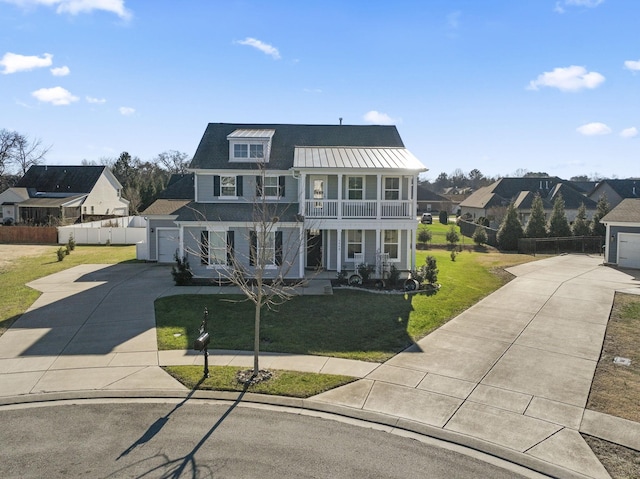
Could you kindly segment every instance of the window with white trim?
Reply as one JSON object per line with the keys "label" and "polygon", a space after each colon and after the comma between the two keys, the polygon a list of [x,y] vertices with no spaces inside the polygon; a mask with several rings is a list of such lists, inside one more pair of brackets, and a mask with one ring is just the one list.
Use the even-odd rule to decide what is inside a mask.
{"label": "window with white trim", "polygon": [[398,230],[383,230],[383,249],[384,253],[388,254],[389,260],[399,260],[399,244],[400,236]]}
{"label": "window with white trim", "polygon": [[384,180],[384,200],[400,200],[400,177],[386,177]]}
{"label": "window with white trim", "polygon": [[252,161],[263,160],[265,156],[264,153],[264,145],[261,141],[260,143],[232,143],[232,153],[231,160],[243,160]]}
{"label": "window with white trim", "polygon": [[236,189],[236,176],[220,176],[220,196],[234,197],[237,196]]}
{"label": "window with white trim", "polygon": [[201,263],[210,266],[220,266],[227,265],[229,261],[230,248],[233,248],[228,242],[230,233],[224,230],[210,230],[206,231],[202,231],[200,248],[201,252]]}
{"label": "window with white trim", "polygon": [[353,260],[355,258],[355,254],[359,253],[363,253],[363,230],[347,230],[347,259]]}
{"label": "window with white trim", "polygon": [[350,176],[347,181],[347,185],[348,189],[347,194],[347,198],[350,200],[362,200],[364,197],[364,178],[360,176]]}
{"label": "window with white trim", "polygon": [[284,196],[284,184],[285,180],[284,176],[256,176],[256,195],[259,197],[271,198],[276,199]]}

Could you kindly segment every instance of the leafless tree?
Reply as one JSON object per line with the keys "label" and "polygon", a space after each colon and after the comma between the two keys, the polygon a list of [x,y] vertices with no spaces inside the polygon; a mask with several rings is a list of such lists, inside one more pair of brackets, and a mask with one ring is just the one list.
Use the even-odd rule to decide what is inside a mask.
{"label": "leafless tree", "polygon": [[20,169],[24,175],[31,166],[40,164],[48,152],[51,148],[51,145],[47,146],[44,146],[41,139],[37,138],[29,139],[29,137],[24,135],[18,135],[16,141],[13,161]]}
{"label": "leafless tree", "polygon": [[188,165],[190,161],[188,153],[181,152],[174,150],[168,150],[170,151],[163,152],[157,155],[155,162],[171,173],[185,173]]}
{"label": "leafless tree", "polygon": [[4,174],[9,168],[14,156],[16,142],[19,135],[17,132],[4,129],[0,129],[0,176]]}

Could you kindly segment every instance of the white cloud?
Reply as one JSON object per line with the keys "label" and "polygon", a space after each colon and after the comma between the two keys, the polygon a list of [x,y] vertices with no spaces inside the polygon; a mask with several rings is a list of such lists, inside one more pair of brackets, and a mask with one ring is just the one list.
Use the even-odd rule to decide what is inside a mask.
{"label": "white cloud", "polygon": [[9,74],[24,71],[29,71],[38,68],[51,66],[53,54],[45,53],[42,57],[36,56],[28,56],[6,52],[0,61],[0,66],[4,66],[3,74]]}
{"label": "white cloud", "polygon": [[32,96],[42,102],[50,103],[56,106],[67,105],[78,100],[78,98],[73,95],[67,90],[58,86],[59,87],[47,88],[43,88],[32,92]]}
{"label": "white cloud", "polygon": [[589,89],[593,89],[597,87],[605,81],[605,77],[597,72],[587,72],[586,67],[572,65],[568,67],[559,67],[550,72],[545,72],[537,77],[537,79],[530,82],[527,89],[533,90],[537,90],[541,87],[546,87],[557,88],[562,91],[577,91],[585,88]]}
{"label": "white cloud", "polygon": [[385,113],[379,112],[375,110],[372,110],[364,114],[363,118],[366,122],[374,124],[383,125],[392,125],[396,123],[396,120],[395,120]]}
{"label": "white cloud", "polygon": [[638,129],[635,127],[631,127],[625,129],[620,132],[620,136],[624,138],[632,138],[637,136],[638,134]]}
{"label": "white cloud", "polygon": [[42,5],[50,7],[56,6],[56,13],[68,13],[72,15],[76,15],[82,13],[89,13],[95,10],[100,10],[116,14],[121,18],[127,20],[131,18],[132,14],[124,5],[125,0],[0,0],[9,3],[25,8],[30,8]]}
{"label": "white cloud", "polygon": [[611,133],[611,128],[605,124],[600,122],[593,122],[580,126],[575,130],[583,135],[588,136],[606,135]]}
{"label": "white cloud", "polygon": [[106,99],[94,98],[95,97],[86,96],[86,98],[85,98],[88,103],[95,104],[102,104],[106,103]]}
{"label": "white cloud", "polygon": [[302,90],[306,93],[309,93],[318,94],[322,93],[322,90],[318,88],[305,88]]}
{"label": "white cloud", "polygon": [[635,61],[631,60],[629,60],[624,62],[624,67],[629,70],[634,71],[640,71],[640,60]]}
{"label": "white cloud", "polygon": [[61,66],[63,67],[52,68],[50,69],[51,73],[55,76],[66,76],[70,74],[70,69],[66,66]]}
{"label": "white cloud", "polygon": [[130,107],[125,107],[123,106],[119,108],[119,112],[124,116],[130,116],[134,114],[136,110],[134,108]]}
{"label": "white cloud", "polygon": [[254,38],[248,37],[246,39],[241,41],[237,41],[238,44],[243,45],[250,46],[257,49],[266,54],[269,55],[275,59],[281,59],[278,49],[272,46]]}
{"label": "white cloud", "polygon": [[557,13],[565,13],[565,7],[579,7],[594,8],[604,2],[604,0],[561,0],[556,2],[554,9]]}

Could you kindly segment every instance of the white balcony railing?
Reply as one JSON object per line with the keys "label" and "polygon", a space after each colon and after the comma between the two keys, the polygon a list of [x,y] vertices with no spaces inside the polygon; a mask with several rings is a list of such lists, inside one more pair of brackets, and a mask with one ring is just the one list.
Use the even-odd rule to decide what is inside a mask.
{"label": "white balcony railing", "polygon": [[305,200],[305,207],[304,216],[310,218],[338,218],[338,212],[341,212],[340,218],[413,218],[415,215],[413,211],[413,201],[401,201],[353,200]]}

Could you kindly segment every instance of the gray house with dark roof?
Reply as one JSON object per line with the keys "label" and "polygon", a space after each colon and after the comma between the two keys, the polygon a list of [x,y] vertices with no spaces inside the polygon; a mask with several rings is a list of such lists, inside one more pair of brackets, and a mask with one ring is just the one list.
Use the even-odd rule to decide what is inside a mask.
{"label": "gray house with dark roof", "polygon": [[609,264],[616,265],[620,267],[640,269],[640,198],[626,198],[601,219],[601,223],[605,224],[606,228],[605,253],[605,262]]}
{"label": "gray house with dark roof", "polygon": [[[4,192],[0,201],[3,207],[3,218],[14,213],[16,222],[39,224],[55,222],[66,224],[85,219],[96,219],[117,216],[128,216],[129,201],[121,197],[122,186],[106,166],[43,166],[35,165],[30,168],[14,187]],[[13,200],[7,200],[11,195]]]}
{"label": "gray house with dark roof", "polygon": [[556,177],[523,177],[521,178],[502,178],[490,185],[479,189],[473,193],[460,204],[461,215],[467,215],[473,220],[483,217],[490,219],[492,227],[498,227],[503,213],[510,203],[514,203],[521,222],[524,226],[528,222],[533,201],[536,195],[540,195],[542,199],[546,217],[549,218],[556,198],[561,195],[565,204],[565,212],[569,223],[574,220],[581,205],[585,205],[588,219],[595,213],[597,203],[583,194],[570,183]]}
{"label": "gray house with dark roof", "polygon": [[613,208],[619,204],[624,198],[640,198],[640,179],[607,179],[600,182],[592,189],[588,195],[591,199],[597,202],[600,197],[605,196],[610,207]]}
{"label": "gray house with dark roof", "polygon": [[[273,265],[274,275],[283,261],[289,262],[286,277],[303,278],[307,269],[353,270],[363,262],[378,267],[392,264],[405,271],[413,268],[415,263],[416,195],[418,174],[427,170],[405,147],[395,126],[372,126],[210,123],[207,127],[189,167],[192,176],[193,194],[188,200],[172,193],[174,204],[162,198],[143,213],[149,218],[149,259],[164,262],[173,261],[173,252],[186,257],[196,276],[215,277],[221,271],[241,261],[244,270],[251,275],[258,238],[265,242],[261,251],[267,251],[267,262]],[[271,219],[268,234],[257,235],[256,212],[259,208],[263,217],[266,208]],[[178,248],[164,245],[157,229],[170,228]],[[173,224],[160,226],[157,220],[160,213]]]}

